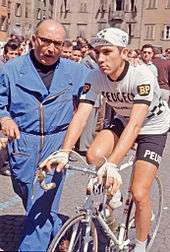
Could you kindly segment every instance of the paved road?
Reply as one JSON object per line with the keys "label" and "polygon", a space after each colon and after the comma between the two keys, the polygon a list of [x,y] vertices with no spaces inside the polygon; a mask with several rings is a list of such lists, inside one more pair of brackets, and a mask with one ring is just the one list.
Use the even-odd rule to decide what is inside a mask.
{"label": "paved road", "polygon": [[[10,180],[8,177],[0,176],[0,251],[16,251],[16,246],[18,241],[19,235],[22,229],[22,224],[24,211],[20,200],[14,193],[12,189]],[[170,251],[170,193],[170,181],[169,177],[170,171],[170,164],[169,160],[170,154],[170,136],[169,134],[163,160],[159,171],[164,187],[164,199],[163,214],[159,231],[153,247],[151,252],[166,252]],[[74,176],[69,176],[65,185],[64,191],[62,197],[60,212],[64,215],[74,215],[76,205],[80,206],[82,204],[84,196],[84,189],[86,182],[87,178],[79,173]],[[125,181],[127,176],[125,174],[124,181]]]}

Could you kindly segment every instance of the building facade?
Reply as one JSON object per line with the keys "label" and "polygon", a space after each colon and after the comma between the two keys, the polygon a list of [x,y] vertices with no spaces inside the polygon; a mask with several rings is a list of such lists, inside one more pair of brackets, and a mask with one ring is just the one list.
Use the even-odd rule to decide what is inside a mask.
{"label": "building facade", "polygon": [[140,47],[143,44],[150,43],[157,46],[162,46],[164,49],[170,47],[170,0],[145,0],[143,4],[143,11],[141,21],[141,32],[139,42]]}
{"label": "building facade", "polygon": [[12,0],[14,1],[10,1],[9,7],[10,11],[9,20],[9,27],[8,32],[9,34],[14,33],[19,35],[23,35],[24,37],[29,38],[33,32],[35,27],[37,23],[43,19],[51,18],[53,14],[53,0]]}
{"label": "building facade", "polygon": [[73,39],[77,36],[81,35],[89,39],[95,35],[98,31],[106,27],[113,26],[119,27],[127,31],[131,35],[129,36],[134,38],[134,35],[139,38],[139,30],[136,29],[135,26],[137,24],[137,20],[140,19],[141,15],[139,11],[141,11],[141,5],[139,0],[138,3],[139,7],[137,7],[137,1],[125,0],[59,0],[55,2],[54,17],[62,23],[65,27],[69,38]]}
{"label": "building facade", "polygon": [[0,41],[6,41],[7,37],[8,23],[8,1],[6,0],[0,0]]}

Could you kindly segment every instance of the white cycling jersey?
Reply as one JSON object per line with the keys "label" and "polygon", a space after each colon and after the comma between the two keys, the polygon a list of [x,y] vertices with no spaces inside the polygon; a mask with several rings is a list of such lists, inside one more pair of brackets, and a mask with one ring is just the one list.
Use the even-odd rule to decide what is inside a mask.
{"label": "white cycling jersey", "polygon": [[115,111],[124,124],[126,124],[130,115],[133,104],[137,103],[140,104],[146,104],[149,106],[149,110],[147,118],[146,118],[140,131],[140,134],[161,134],[167,132],[170,126],[170,110],[166,102],[161,99],[160,94],[160,89],[157,80],[152,73],[144,64],[135,66],[130,65],[126,61],[124,70],[117,80],[113,81],[106,75],[99,70],[94,70],[90,72],[86,79],[84,90],[80,98],[80,102],[85,102],[94,103],[98,94],[102,93],[105,98]]}

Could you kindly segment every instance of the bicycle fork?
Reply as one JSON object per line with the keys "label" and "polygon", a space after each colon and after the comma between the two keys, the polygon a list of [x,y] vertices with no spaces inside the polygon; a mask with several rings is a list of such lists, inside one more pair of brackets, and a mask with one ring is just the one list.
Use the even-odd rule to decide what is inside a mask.
{"label": "bicycle fork", "polygon": [[120,250],[121,250],[127,246],[130,242],[130,240],[129,239],[125,240],[124,239],[125,229],[125,225],[123,224],[120,225],[120,229],[118,239],[117,238],[113,232],[111,230],[105,221],[100,213],[98,213],[96,217],[96,218],[107,234],[114,243],[115,244],[118,246]]}

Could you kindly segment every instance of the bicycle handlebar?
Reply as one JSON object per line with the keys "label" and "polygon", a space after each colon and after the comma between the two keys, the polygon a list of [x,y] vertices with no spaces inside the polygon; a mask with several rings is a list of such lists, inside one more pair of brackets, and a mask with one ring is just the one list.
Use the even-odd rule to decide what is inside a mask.
{"label": "bicycle handlebar", "polygon": [[[75,163],[70,161],[65,165],[65,169],[69,170],[78,171],[86,174],[91,175],[97,176],[97,170],[95,166],[94,165],[90,165],[86,163],[84,166],[73,164]],[[46,191],[49,190],[53,189],[57,186],[56,185],[55,183],[48,183],[48,185],[45,181],[46,175],[47,175],[45,170],[44,170],[41,165],[38,169],[37,176],[37,180],[39,181],[40,185],[41,188]],[[132,155],[129,160],[125,163],[124,163],[118,167],[118,170],[121,171],[133,165],[134,155]]]}
{"label": "bicycle handlebar", "polygon": [[[84,167],[76,165],[72,164],[74,163],[68,162],[70,163],[66,164],[65,169],[68,170],[77,171],[82,172],[89,175],[93,175],[97,176],[97,174],[96,167],[93,165],[89,165],[88,167]],[[53,183],[46,183],[45,180],[47,173],[46,175],[46,171],[41,168],[39,168],[37,174],[37,180],[39,181],[40,185],[41,188],[46,191],[49,190],[53,189],[57,186],[56,185],[53,181]]]}

